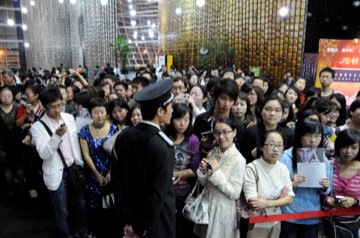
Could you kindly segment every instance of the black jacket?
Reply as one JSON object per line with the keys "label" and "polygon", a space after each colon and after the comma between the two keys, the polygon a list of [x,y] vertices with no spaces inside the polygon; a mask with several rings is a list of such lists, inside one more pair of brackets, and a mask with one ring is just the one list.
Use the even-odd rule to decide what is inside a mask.
{"label": "black jacket", "polygon": [[145,123],[141,123],[134,127],[130,128],[121,133],[117,139],[114,148],[113,157],[115,157],[112,164],[111,173],[112,183],[114,188],[118,214],[125,224],[131,224],[135,233],[143,237],[170,238],[175,237],[175,195],[172,183],[174,160],[174,150],[168,138],[163,136],[159,129],[154,126]]}

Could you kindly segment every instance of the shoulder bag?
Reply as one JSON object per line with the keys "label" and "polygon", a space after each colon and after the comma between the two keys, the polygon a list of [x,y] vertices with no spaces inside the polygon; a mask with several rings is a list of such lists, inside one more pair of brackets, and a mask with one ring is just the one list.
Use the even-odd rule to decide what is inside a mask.
{"label": "shoulder bag", "polygon": [[204,193],[205,189],[202,189],[201,193],[200,191],[200,185],[199,181],[197,181],[193,189],[186,199],[185,201],[185,205],[182,211],[183,216],[188,220],[196,224],[209,224],[208,204],[206,200],[204,198]]}
{"label": "shoulder bag", "polygon": [[[67,181],[71,189],[77,192],[84,192],[86,188],[86,178],[85,174],[84,169],[82,166],[75,164],[75,162],[69,167],[66,163],[63,155],[61,151],[60,147],[58,147],[57,151],[59,155],[64,166],[64,169],[68,171]],[[48,133],[51,137],[53,134],[50,129],[45,123],[43,120],[39,120],[45,128]]]}

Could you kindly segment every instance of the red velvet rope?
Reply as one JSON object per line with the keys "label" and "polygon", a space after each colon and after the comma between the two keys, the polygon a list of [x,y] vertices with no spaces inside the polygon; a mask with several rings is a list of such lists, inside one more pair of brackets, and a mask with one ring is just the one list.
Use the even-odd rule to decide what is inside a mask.
{"label": "red velvet rope", "polygon": [[304,212],[285,214],[274,215],[264,216],[256,216],[250,217],[249,223],[251,224],[258,223],[262,223],[280,221],[294,220],[301,219],[316,218],[328,216],[340,216],[351,215],[360,214],[360,207],[355,207],[350,208],[344,208],[332,210],[312,211],[308,212]]}

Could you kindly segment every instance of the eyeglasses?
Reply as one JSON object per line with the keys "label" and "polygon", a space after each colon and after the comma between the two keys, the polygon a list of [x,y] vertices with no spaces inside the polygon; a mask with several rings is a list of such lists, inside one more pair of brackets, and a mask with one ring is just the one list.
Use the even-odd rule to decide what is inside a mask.
{"label": "eyeglasses", "polygon": [[234,131],[232,130],[225,130],[221,131],[216,131],[213,133],[215,137],[220,137],[222,135],[226,136],[230,133]]}
{"label": "eyeglasses", "polygon": [[46,108],[48,108],[48,110],[55,111],[57,109],[62,109],[63,108],[63,104],[61,102],[60,104],[54,105],[50,105]]}
{"label": "eyeglasses", "polygon": [[273,111],[277,113],[281,113],[283,111],[282,108],[278,108],[264,107],[264,110],[267,112],[272,112]]}
{"label": "eyeglasses", "polygon": [[322,135],[320,134],[313,134],[307,133],[303,135],[304,138],[309,139],[313,138],[314,139],[321,139]]}
{"label": "eyeglasses", "polygon": [[277,149],[281,149],[285,146],[282,144],[278,144],[268,143],[263,145],[265,145],[265,146],[272,150],[276,148]]}

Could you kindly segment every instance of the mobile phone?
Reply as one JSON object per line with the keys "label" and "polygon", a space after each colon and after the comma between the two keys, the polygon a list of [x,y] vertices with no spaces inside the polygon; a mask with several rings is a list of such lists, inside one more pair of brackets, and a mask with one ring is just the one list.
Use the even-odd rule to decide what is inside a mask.
{"label": "mobile phone", "polygon": [[206,132],[202,132],[201,135],[202,136],[212,136],[213,135],[213,131],[204,131]]}
{"label": "mobile phone", "polygon": [[211,166],[208,162],[207,164],[207,169],[210,170],[213,168]]}
{"label": "mobile phone", "polygon": [[344,198],[344,196],[335,196],[335,201],[334,202],[335,204],[339,204],[342,203],[342,202]]}

